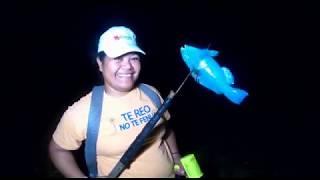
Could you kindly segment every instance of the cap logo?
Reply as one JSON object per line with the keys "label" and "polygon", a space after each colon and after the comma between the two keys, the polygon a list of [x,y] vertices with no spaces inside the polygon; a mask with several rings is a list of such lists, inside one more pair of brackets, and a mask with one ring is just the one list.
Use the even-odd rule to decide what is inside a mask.
{"label": "cap logo", "polygon": [[133,40],[133,38],[129,36],[128,36],[114,35],[113,38],[115,40],[125,39],[129,40]]}

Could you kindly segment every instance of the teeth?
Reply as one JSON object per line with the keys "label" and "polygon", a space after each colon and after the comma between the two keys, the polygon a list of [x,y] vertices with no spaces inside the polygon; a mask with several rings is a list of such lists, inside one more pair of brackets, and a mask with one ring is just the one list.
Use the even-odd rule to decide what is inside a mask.
{"label": "teeth", "polygon": [[119,77],[131,77],[133,75],[129,74],[118,74]]}

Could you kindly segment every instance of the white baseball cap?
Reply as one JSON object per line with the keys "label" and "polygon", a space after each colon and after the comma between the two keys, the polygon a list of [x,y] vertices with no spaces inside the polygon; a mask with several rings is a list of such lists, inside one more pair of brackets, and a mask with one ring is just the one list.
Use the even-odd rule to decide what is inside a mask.
{"label": "white baseball cap", "polygon": [[139,48],[136,42],[136,36],[132,30],[124,26],[113,26],[103,33],[100,37],[98,47],[98,52],[99,52],[103,51],[108,57],[115,58],[130,52],[139,52],[145,55],[145,52]]}

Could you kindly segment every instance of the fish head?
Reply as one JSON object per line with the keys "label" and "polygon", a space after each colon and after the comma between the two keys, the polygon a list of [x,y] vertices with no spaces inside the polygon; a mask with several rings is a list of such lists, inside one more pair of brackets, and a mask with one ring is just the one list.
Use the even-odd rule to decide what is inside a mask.
{"label": "fish head", "polygon": [[180,52],[183,59],[191,71],[195,70],[200,67],[199,66],[202,60],[205,59],[211,58],[213,56],[217,56],[218,52],[218,51],[206,49],[202,49],[198,48],[188,45],[185,45],[180,48]]}

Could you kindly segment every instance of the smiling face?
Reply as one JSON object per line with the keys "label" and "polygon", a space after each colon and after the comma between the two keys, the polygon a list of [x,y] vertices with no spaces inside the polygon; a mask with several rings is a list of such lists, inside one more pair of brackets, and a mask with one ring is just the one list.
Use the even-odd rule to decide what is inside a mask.
{"label": "smiling face", "polygon": [[133,89],[137,80],[139,76],[140,70],[141,68],[140,57],[138,53],[128,53],[126,54],[116,58],[105,57],[103,60],[97,59],[98,65],[99,65],[99,69],[103,76],[106,90],[107,93],[111,95],[118,96],[124,95],[126,94]]}

